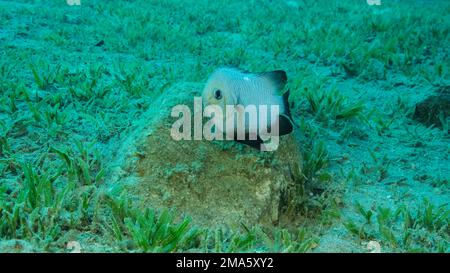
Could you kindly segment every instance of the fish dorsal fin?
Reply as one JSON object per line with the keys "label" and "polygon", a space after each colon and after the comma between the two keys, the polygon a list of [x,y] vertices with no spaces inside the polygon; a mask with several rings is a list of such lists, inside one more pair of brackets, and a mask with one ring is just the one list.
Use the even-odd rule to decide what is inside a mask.
{"label": "fish dorsal fin", "polygon": [[235,67],[224,67],[233,71],[233,70],[244,75],[244,78],[250,79],[254,77],[261,79],[265,81],[269,84],[274,87],[275,91],[280,92],[278,91],[282,91],[285,86],[287,82],[287,75],[285,71],[283,70],[277,70],[265,72],[255,73],[239,68]]}
{"label": "fish dorsal fin", "polygon": [[276,91],[280,91],[283,89],[287,82],[287,75],[285,71],[281,70],[274,70],[276,71],[265,72],[259,73],[258,76],[265,80],[273,86],[276,90]]}

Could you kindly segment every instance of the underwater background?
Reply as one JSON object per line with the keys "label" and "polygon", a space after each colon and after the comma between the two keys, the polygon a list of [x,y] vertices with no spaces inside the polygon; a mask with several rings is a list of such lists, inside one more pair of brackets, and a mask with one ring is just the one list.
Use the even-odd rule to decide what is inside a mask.
{"label": "underwater background", "polygon": [[[205,0],[50,0],[0,1],[0,252],[415,252],[450,252],[449,202],[450,152],[449,123],[450,95],[450,1],[393,1]],[[282,69],[287,72],[291,111],[297,134],[285,139],[276,153],[262,153],[236,143],[215,141],[177,142],[169,137],[171,105],[189,101],[200,92],[212,71],[221,66],[232,66],[254,72]]]}

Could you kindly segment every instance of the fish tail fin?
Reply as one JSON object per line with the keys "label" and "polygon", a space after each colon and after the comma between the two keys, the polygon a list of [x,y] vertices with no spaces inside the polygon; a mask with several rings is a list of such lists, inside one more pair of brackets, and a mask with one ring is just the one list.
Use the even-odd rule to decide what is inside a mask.
{"label": "fish tail fin", "polygon": [[282,98],[285,110],[283,114],[281,115],[280,116],[280,135],[283,135],[288,134],[292,132],[294,126],[298,127],[294,122],[291,115],[290,106],[288,99],[289,99],[290,91],[291,90],[287,90],[282,96]]}
{"label": "fish tail fin", "polygon": [[288,101],[290,94],[290,90],[287,90],[282,96],[284,106],[285,110],[285,114],[290,118],[292,118],[290,110],[290,108],[289,99]]}

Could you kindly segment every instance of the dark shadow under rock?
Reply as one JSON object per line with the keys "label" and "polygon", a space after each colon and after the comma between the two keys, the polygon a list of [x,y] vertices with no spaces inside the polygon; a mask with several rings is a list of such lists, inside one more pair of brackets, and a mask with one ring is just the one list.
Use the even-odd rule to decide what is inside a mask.
{"label": "dark shadow under rock", "polygon": [[442,129],[446,127],[450,113],[450,86],[446,86],[438,88],[435,93],[421,102],[416,104],[415,112],[413,118],[427,126],[435,125],[434,126]]}

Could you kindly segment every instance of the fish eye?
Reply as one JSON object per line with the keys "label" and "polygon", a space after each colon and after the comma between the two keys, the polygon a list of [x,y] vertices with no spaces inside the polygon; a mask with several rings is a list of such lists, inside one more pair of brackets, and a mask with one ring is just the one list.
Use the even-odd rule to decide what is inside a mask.
{"label": "fish eye", "polygon": [[220,90],[216,90],[214,93],[214,95],[215,99],[220,100],[222,97],[222,91]]}

